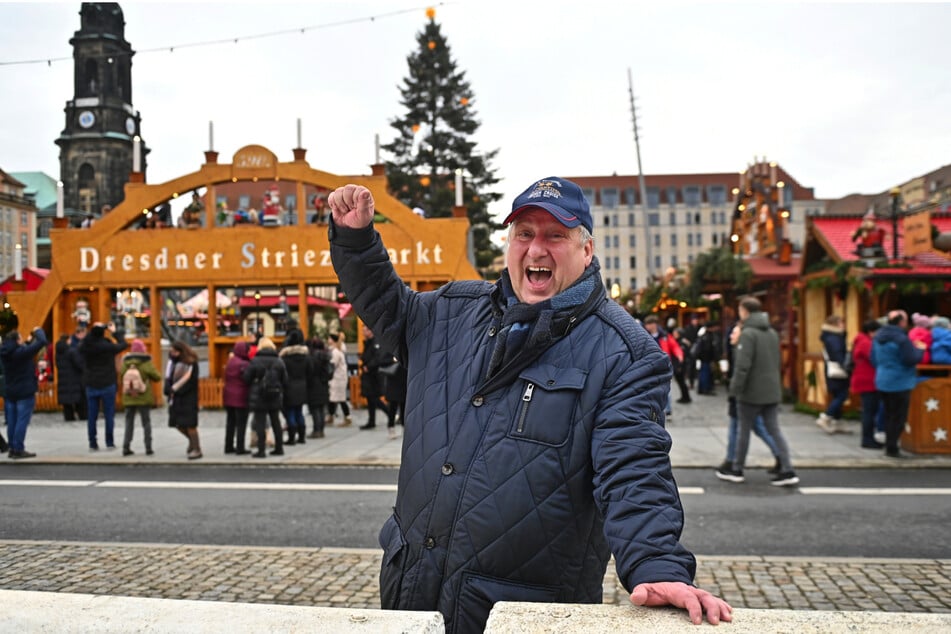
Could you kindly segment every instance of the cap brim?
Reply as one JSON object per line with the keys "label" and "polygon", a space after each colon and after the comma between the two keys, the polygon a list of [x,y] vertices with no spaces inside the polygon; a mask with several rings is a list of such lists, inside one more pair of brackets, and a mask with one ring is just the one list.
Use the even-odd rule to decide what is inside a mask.
{"label": "cap brim", "polygon": [[568,212],[562,208],[547,202],[534,202],[529,204],[523,205],[512,211],[503,222],[502,225],[507,225],[512,222],[519,213],[528,209],[537,208],[545,210],[566,227],[573,228],[582,224],[581,219],[576,215]]}

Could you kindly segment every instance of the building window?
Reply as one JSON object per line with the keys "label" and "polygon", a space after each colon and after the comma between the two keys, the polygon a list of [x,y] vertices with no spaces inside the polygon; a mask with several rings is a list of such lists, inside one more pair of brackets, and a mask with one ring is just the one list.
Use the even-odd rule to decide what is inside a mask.
{"label": "building window", "polygon": [[605,260],[605,269],[610,271],[611,267],[611,258],[609,257],[605,257],[604,262]]}
{"label": "building window", "polygon": [[660,241],[661,239],[659,234],[654,234],[653,239],[654,237],[654,246],[659,247],[660,245]]}
{"label": "building window", "polygon": [[619,258],[620,257],[616,256],[613,258],[614,262],[614,268],[617,270],[621,269],[620,268]]}
{"label": "building window", "polygon": [[629,234],[629,247],[634,248],[636,247],[636,235],[634,234]]}
{"label": "building window", "polygon": [[583,194],[591,207],[595,206],[596,200],[595,196],[595,192],[593,188],[582,188]]}
{"label": "building window", "polygon": [[698,247],[702,247],[702,234],[698,233],[696,235],[696,246]]}
{"label": "building window", "polygon": [[626,203],[629,208],[633,208],[636,203],[636,191],[633,187],[629,187],[624,190],[624,194]]}
{"label": "building window", "polygon": [[676,213],[674,212],[670,212],[669,217],[669,222],[670,226],[676,226]]}
{"label": "building window", "polygon": [[618,205],[618,199],[619,193],[617,187],[606,187],[601,189],[601,203],[604,208],[609,209],[615,209]]}
{"label": "building window", "polygon": [[648,216],[648,222],[649,226],[660,226],[659,217],[659,213],[649,213]]}
{"label": "building window", "polygon": [[670,206],[676,206],[677,200],[677,188],[670,185],[666,190],[667,201]]}
{"label": "building window", "polygon": [[633,278],[630,278],[630,289],[634,291],[637,287],[637,283],[636,278],[631,277]]}
{"label": "building window", "polygon": [[611,236],[605,236],[604,239],[604,247],[607,249],[611,247]]}
{"label": "building window", "polygon": [[688,207],[699,207],[701,204],[701,190],[699,186],[687,186],[683,188],[684,204]]}
{"label": "building window", "polygon": [[726,204],[726,187],[723,185],[710,185],[707,191],[708,199],[710,206],[721,206]]}
{"label": "building window", "polygon": [[693,234],[688,232],[687,237],[687,244],[688,248],[693,246]]}
{"label": "building window", "polygon": [[612,214],[612,223],[614,227],[618,227],[619,226],[618,217],[619,219],[618,214]]}
{"label": "building window", "polygon": [[28,225],[28,217],[27,212],[23,211],[21,213],[21,217],[20,222],[22,226],[24,226]]}
{"label": "building window", "polygon": [[659,207],[660,201],[660,193],[659,188],[655,187],[647,187],[647,207],[650,209],[655,209]]}
{"label": "building window", "polygon": [[614,234],[613,239],[613,247],[615,248],[619,248],[619,236]]}
{"label": "building window", "polygon": [[654,266],[655,270],[660,270],[662,266],[662,261],[661,256],[655,256],[654,259]]}
{"label": "building window", "polygon": [[628,226],[632,226],[631,227],[635,226],[635,214],[629,212],[628,217]]}
{"label": "building window", "polygon": [[610,225],[610,216],[606,214],[605,214],[603,218],[604,218],[604,223],[603,223],[605,227],[609,227]]}
{"label": "building window", "polygon": [[686,224],[690,225],[692,224],[693,216],[689,211],[685,215]]}
{"label": "building window", "polygon": [[672,248],[677,246],[677,234],[673,232],[670,236],[670,240]]}
{"label": "building window", "polygon": [[712,235],[712,245],[715,246],[717,245],[717,234],[715,233],[713,234]]}
{"label": "building window", "polygon": [[632,269],[636,269],[636,256],[630,256],[629,262],[630,261],[629,267]]}
{"label": "building window", "polygon": [[688,264],[692,264],[694,261],[694,255],[692,254],[688,254]]}
{"label": "building window", "polygon": [[699,225],[701,224],[701,217],[699,212],[698,212],[694,214],[694,224]]}
{"label": "building window", "polygon": [[678,266],[678,259],[676,255],[672,255],[671,258],[671,266],[675,268]]}

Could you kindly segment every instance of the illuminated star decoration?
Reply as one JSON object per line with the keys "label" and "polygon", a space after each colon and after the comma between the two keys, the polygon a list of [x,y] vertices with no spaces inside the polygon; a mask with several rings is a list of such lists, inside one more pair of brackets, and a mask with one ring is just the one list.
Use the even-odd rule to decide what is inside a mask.
{"label": "illuminated star decoration", "polygon": [[948,433],[946,429],[938,427],[933,432],[934,442],[946,442],[948,439]]}
{"label": "illuminated star decoration", "polygon": [[939,401],[934,398],[929,398],[925,403],[926,411],[928,412],[939,411]]}

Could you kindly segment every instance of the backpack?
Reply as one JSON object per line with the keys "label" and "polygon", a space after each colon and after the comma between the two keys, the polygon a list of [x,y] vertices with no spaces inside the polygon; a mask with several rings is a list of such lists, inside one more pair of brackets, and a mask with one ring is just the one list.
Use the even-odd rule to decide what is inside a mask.
{"label": "backpack", "polygon": [[122,380],[122,389],[124,394],[130,396],[138,396],[146,392],[146,386],[138,367],[135,365],[130,365],[123,375]]}
{"label": "backpack", "polygon": [[267,367],[261,380],[262,392],[263,396],[268,399],[281,396],[283,389],[283,382],[281,378],[278,366],[275,363]]}

